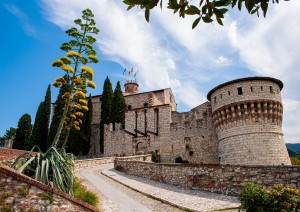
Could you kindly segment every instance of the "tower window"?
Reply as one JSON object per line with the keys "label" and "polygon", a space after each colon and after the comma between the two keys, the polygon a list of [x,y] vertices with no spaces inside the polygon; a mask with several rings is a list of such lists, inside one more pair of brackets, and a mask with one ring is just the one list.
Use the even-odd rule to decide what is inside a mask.
{"label": "tower window", "polygon": [[242,95],[243,93],[242,87],[238,87],[238,89],[237,87],[238,95]]}
{"label": "tower window", "polygon": [[263,91],[263,86],[261,86],[261,91]]}
{"label": "tower window", "polygon": [[253,91],[253,87],[251,85],[250,89],[252,93]]}
{"label": "tower window", "polygon": [[230,96],[230,91],[228,91],[228,95]]}
{"label": "tower window", "polygon": [[273,88],[274,87],[270,86],[270,92],[273,93],[274,93]]}
{"label": "tower window", "polygon": [[218,102],[217,101],[216,99],[217,99],[216,95],[214,98],[214,103]]}
{"label": "tower window", "polygon": [[132,106],[130,105],[128,105],[128,110],[132,109]]}
{"label": "tower window", "polygon": [[144,108],[148,108],[148,103],[146,101],[144,104]]}
{"label": "tower window", "polygon": [[220,98],[222,99],[222,94],[220,94]]}

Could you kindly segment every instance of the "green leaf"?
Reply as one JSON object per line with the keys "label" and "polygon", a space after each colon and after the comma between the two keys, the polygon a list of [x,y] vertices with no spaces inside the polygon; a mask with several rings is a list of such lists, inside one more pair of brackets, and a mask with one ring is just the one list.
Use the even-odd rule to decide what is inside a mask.
{"label": "green leaf", "polygon": [[209,23],[213,22],[213,18],[212,20],[211,18],[207,16],[208,17],[202,17],[202,19],[205,23]]}
{"label": "green leaf", "polygon": [[268,8],[268,2],[265,0],[261,0],[261,8],[263,11],[264,17],[266,17],[266,15]]}
{"label": "green leaf", "polygon": [[218,10],[220,9],[214,8],[213,7],[213,12],[214,12],[217,18],[224,18],[224,16],[222,12],[223,11]]}
{"label": "green leaf", "polygon": [[255,4],[255,0],[245,0],[245,5],[249,13],[251,13],[252,10]]}
{"label": "green leaf", "polygon": [[147,8],[145,11],[145,18],[147,22],[149,22],[150,12],[149,8],[148,10]]}
{"label": "green leaf", "polygon": [[31,157],[28,161],[19,168],[18,171],[22,173],[25,169],[25,168],[29,168],[27,167],[35,158],[36,157]]}
{"label": "green leaf", "polygon": [[201,17],[198,18],[194,21],[192,25],[192,29],[193,29],[197,26],[201,19]]}
{"label": "green leaf", "polygon": [[196,7],[192,5],[187,7],[189,8],[183,12],[186,14],[189,15],[196,15],[196,14],[200,15],[200,10]]}
{"label": "green leaf", "polygon": [[243,0],[239,0],[238,3],[238,9],[241,10],[242,8],[242,4]]}
{"label": "green leaf", "polygon": [[232,0],[232,8],[235,7],[235,6],[237,2],[237,0]]}
{"label": "green leaf", "polygon": [[217,22],[221,25],[223,26],[223,24],[221,18],[217,17],[216,18]]}

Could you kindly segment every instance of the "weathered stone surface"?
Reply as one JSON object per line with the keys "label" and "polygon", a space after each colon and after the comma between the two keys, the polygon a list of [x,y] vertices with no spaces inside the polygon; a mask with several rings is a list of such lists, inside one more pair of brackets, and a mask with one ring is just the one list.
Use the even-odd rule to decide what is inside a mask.
{"label": "weathered stone surface", "polygon": [[[0,166],[0,179],[6,179],[6,181],[0,180],[0,194],[3,198],[3,202],[6,203],[6,207],[10,207],[14,211],[27,211],[31,210],[38,211],[68,211],[72,212],[89,211],[97,211],[97,209],[85,203],[80,200],[77,200],[73,197],[65,193],[49,187],[16,171],[8,167]],[[28,193],[21,192],[20,189],[25,189],[28,188]],[[0,211],[2,211],[3,204],[0,204]],[[48,196],[50,197],[47,199],[43,199],[43,196]],[[21,188],[20,185],[24,185]]]}
{"label": "weathered stone surface", "polygon": [[230,195],[237,195],[243,187],[245,182],[253,182],[262,186],[270,188],[271,187],[278,184],[288,184],[294,187],[300,188],[300,178],[295,178],[300,172],[300,166],[276,166],[232,165],[204,164],[178,164],[156,163],[137,161],[130,161],[125,158],[116,158],[114,165],[115,169],[122,172],[150,179],[191,189],[196,189]]}
{"label": "weathered stone surface", "polygon": [[[211,163],[257,165],[291,165],[284,142],[282,130],[282,113],[281,92],[282,85],[278,79],[262,77],[255,77],[251,78],[240,79],[220,85],[209,93],[210,102],[206,102],[194,108],[190,111],[180,113],[176,111],[176,103],[170,88],[142,93],[124,93],[125,99],[129,109],[125,114],[125,130],[121,129],[121,126],[117,124],[114,130],[112,125],[105,126],[104,141],[104,156],[125,156],[143,154],[147,154],[153,151],[159,152],[161,161],[167,162],[174,161],[176,157],[180,156],[185,160],[194,163]],[[99,128],[101,104],[101,96],[94,96],[93,101],[94,111],[91,155],[99,155]]]}

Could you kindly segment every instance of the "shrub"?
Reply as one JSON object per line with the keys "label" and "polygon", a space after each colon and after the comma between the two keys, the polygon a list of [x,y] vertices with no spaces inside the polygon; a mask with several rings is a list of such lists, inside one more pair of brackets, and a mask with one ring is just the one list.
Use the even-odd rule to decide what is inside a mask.
{"label": "shrub", "polygon": [[98,196],[94,193],[90,191],[89,192],[86,188],[82,186],[77,178],[75,178],[74,183],[73,189],[74,191],[74,197],[79,199],[95,207],[97,207],[99,201]]}
{"label": "shrub", "polygon": [[175,158],[175,163],[183,163],[183,160],[181,156],[179,156]]}
{"label": "shrub", "polygon": [[272,190],[267,190],[253,183],[246,183],[244,189],[240,193],[239,199],[241,203],[241,209],[245,209],[247,212],[266,211],[298,211],[300,208],[300,189],[295,189],[291,188],[287,185],[283,186],[284,185],[277,185],[272,188]]}
{"label": "shrub", "polygon": [[266,190],[259,186],[253,183],[246,183],[244,189],[240,192],[239,199],[241,203],[241,208],[246,210],[248,212],[264,211],[264,209],[268,204],[268,194]]}
{"label": "shrub", "polygon": [[159,162],[159,156],[156,152],[152,151],[151,154],[151,161],[157,163]]}
{"label": "shrub", "polygon": [[296,157],[290,157],[291,163],[293,165],[300,165],[300,160]]}

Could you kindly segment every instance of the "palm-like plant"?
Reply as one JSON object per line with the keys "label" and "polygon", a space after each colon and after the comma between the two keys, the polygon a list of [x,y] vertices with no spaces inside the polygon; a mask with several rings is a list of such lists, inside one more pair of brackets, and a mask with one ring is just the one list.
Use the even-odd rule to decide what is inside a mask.
{"label": "palm-like plant", "polygon": [[[24,173],[48,185],[50,185],[67,193],[72,194],[73,183],[74,179],[72,171],[74,164],[74,155],[66,153],[65,148],[72,127],[76,130],[80,130],[81,119],[83,115],[82,110],[88,110],[86,98],[87,87],[96,88],[96,84],[92,81],[94,77],[94,70],[86,65],[88,63],[96,63],[100,60],[96,57],[96,52],[92,45],[97,41],[91,34],[98,34],[99,30],[95,25],[94,16],[91,10],[87,9],[83,11],[82,19],[75,19],[75,24],[79,25],[80,29],[72,28],[65,32],[74,39],[62,44],[60,48],[64,51],[66,51],[66,55],[53,62],[51,66],[61,68],[64,72],[64,76],[58,78],[53,82],[53,86],[60,87],[67,84],[69,89],[67,89],[63,96],[65,102],[65,106],[63,110],[63,114],[58,127],[57,132],[51,145],[45,153],[41,151],[39,147],[35,146],[32,150],[19,156],[11,166],[20,172]],[[63,132],[63,140],[61,144],[58,148],[60,138]],[[37,153],[33,154],[35,150]]]}

